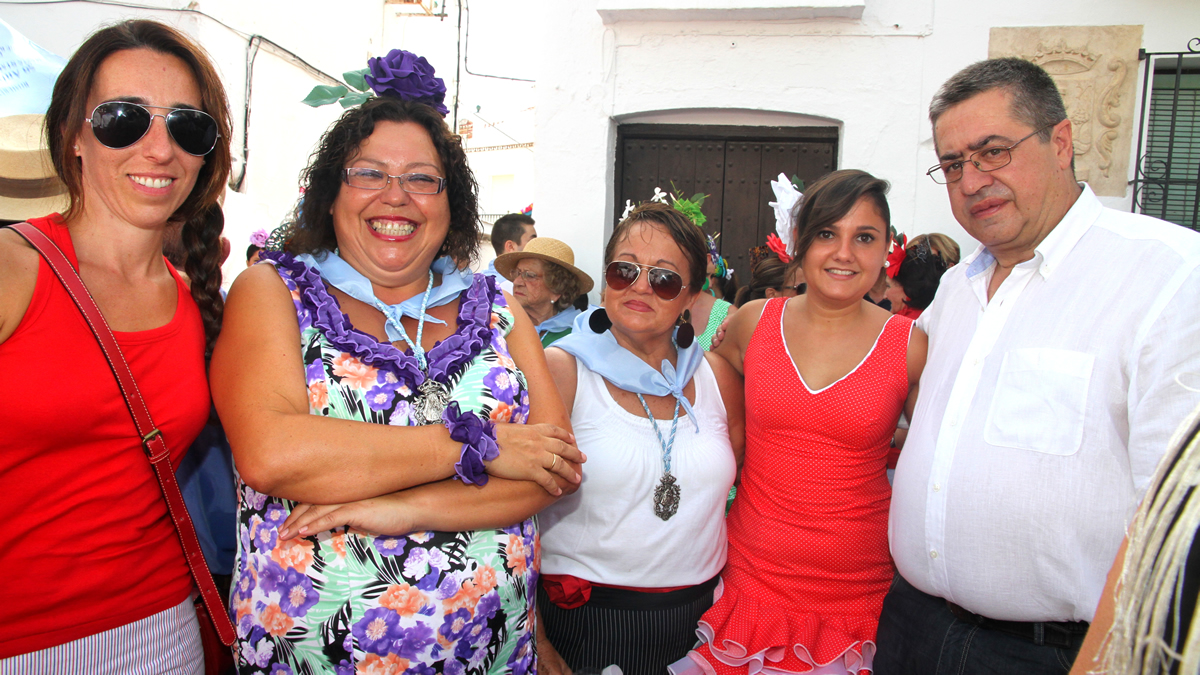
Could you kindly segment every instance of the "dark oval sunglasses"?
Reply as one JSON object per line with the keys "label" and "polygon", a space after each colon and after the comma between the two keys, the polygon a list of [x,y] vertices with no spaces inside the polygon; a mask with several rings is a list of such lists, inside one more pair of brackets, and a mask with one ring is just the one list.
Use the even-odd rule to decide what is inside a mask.
{"label": "dark oval sunglasses", "polygon": [[[124,101],[108,101],[98,105],[85,121],[90,123],[96,139],[105,146],[112,149],[123,149],[140,141],[148,132],[155,117],[162,117],[171,137],[181,150],[195,156],[204,156],[213,150],[219,136],[216,121],[205,112],[193,109],[150,106]],[[151,108],[170,111],[165,115],[152,114]]]}
{"label": "dark oval sunglasses", "polygon": [[626,289],[636,282],[643,268],[647,270],[649,284],[652,291],[663,300],[670,301],[675,299],[681,292],[686,287],[680,274],[672,270],[653,266],[624,261],[613,261],[605,268],[605,279],[608,286],[613,289],[618,291]]}

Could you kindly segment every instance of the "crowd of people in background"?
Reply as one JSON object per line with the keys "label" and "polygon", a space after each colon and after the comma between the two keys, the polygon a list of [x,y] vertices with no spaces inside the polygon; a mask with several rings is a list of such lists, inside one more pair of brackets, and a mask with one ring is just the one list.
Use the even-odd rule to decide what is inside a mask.
{"label": "crowd of people in background", "polygon": [[143,19],[99,29],[65,65],[44,120],[49,155],[68,196],[60,212],[15,214],[23,223],[0,231],[0,383],[13,392],[0,437],[0,485],[11,515],[0,571],[10,582],[0,610],[0,673],[432,673],[753,675],[760,672],[856,675],[1195,673],[1200,666],[1200,631],[1191,631],[1200,585],[1200,502],[1193,497],[1200,460],[1200,235],[1149,217],[1107,209],[1074,174],[1072,125],[1053,79],[1036,64],[993,58],[966,67],[938,89],[929,110],[938,162],[926,174],[946,189],[953,216],[980,245],[965,257],[945,234],[898,235],[884,179],[851,168],[815,180],[781,216],[780,238],[754,250],[745,287],[686,208],[657,199],[630,208],[613,229],[594,279],[563,240],[539,236],[530,214],[510,214],[494,222],[487,271],[472,273],[482,243],[477,186],[459,139],[445,123],[445,86],[425,60],[401,49],[369,61],[367,100],[349,107],[325,133],[300,179],[303,198],[288,224],[256,235],[226,298],[219,267],[230,253],[219,202],[231,167],[229,104],[208,56],[180,31]]}

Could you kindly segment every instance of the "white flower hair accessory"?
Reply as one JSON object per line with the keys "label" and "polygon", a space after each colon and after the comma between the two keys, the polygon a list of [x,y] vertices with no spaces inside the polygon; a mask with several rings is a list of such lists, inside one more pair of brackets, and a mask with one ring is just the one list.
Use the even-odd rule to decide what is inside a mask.
{"label": "white flower hair accessory", "polygon": [[773,208],[776,216],[776,233],[785,246],[785,250],[790,253],[793,246],[793,229],[792,214],[796,206],[803,199],[803,194],[796,189],[784,173],[780,173],[777,179],[770,182],[773,191],[777,200],[768,204]]}
{"label": "white flower hair accessory", "polygon": [[635,206],[631,200],[627,199],[624,211],[621,215],[620,220],[626,219],[629,215],[635,208]]}

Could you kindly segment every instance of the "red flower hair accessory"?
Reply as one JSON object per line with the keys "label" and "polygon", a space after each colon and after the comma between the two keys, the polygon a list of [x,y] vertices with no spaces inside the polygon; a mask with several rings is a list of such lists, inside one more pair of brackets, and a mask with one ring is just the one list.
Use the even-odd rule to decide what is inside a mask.
{"label": "red flower hair accessory", "polygon": [[792,258],[788,252],[787,247],[781,239],[774,233],[769,233],[767,239],[767,247],[776,254],[783,263],[787,264],[792,262]]}
{"label": "red flower hair accessory", "polygon": [[885,263],[885,270],[888,277],[894,279],[899,272],[900,267],[906,259],[906,237],[901,233],[898,240],[894,238],[890,243],[889,253]]}

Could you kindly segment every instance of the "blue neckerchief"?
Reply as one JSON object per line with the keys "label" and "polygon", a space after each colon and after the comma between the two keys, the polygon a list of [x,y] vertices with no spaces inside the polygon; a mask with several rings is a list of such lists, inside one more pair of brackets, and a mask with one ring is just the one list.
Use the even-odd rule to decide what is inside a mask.
{"label": "blue neckerchief", "polygon": [[573,307],[569,307],[538,325],[535,328],[539,336],[549,333],[558,332],[571,327],[574,321],[581,311]]}
{"label": "blue neckerchief", "polygon": [[[394,342],[402,339],[405,333],[400,321],[404,315],[420,321],[422,317],[421,308],[426,292],[420,293],[396,305],[387,304],[375,297],[371,281],[333,252],[323,252],[317,257],[306,254],[295,256],[298,260],[317,270],[323,279],[348,295],[378,309],[386,317],[385,328],[389,340]],[[441,283],[431,290],[427,307],[435,307],[447,304],[457,299],[462,292],[471,286],[473,274],[469,269],[459,270],[451,257],[445,256],[434,261],[431,267],[432,271],[441,275]],[[425,313],[424,321],[443,325],[447,323]]]}
{"label": "blue neckerchief", "polygon": [[668,360],[663,360],[660,372],[621,346],[610,331],[599,334],[594,333],[589,325],[589,317],[596,309],[590,309],[576,317],[571,334],[555,342],[553,346],[564,350],[583,362],[586,367],[623,390],[646,395],[664,396],[672,395],[679,401],[693,422],[698,433],[699,429],[697,418],[683,391],[704,359],[704,351],[696,341],[686,349],[678,349],[677,366],[672,366]]}

